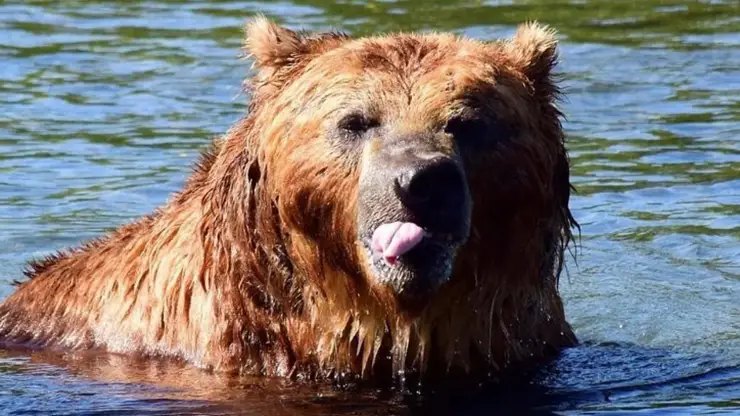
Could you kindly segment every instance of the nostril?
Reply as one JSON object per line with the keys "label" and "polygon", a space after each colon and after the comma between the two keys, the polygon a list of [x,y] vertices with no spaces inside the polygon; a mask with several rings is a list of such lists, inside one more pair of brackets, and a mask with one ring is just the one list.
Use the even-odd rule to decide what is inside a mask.
{"label": "nostril", "polygon": [[403,173],[395,179],[394,183],[396,195],[407,205],[416,205],[427,202],[427,197],[423,194],[419,193],[418,186],[415,179],[418,172],[414,169]]}
{"label": "nostril", "polygon": [[458,204],[454,196],[461,192],[464,185],[462,172],[455,162],[449,159],[436,159],[422,164],[398,176],[395,182],[396,192],[405,204],[415,206],[426,203],[437,204]]}
{"label": "nostril", "polygon": [[410,196],[418,200],[428,201],[433,197],[435,185],[438,185],[438,182],[443,179],[442,175],[439,175],[438,169],[429,167],[428,168],[424,168],[416,172],[411,179],[408,188],[408,192]]}

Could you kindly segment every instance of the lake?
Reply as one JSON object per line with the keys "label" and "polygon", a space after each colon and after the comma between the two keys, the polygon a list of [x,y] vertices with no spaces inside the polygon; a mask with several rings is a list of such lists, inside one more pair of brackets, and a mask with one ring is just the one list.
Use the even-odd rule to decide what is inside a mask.
{"label": "lake", "polygon": [[276,380],[226,379],[172,363],[138,362],[124,358],[87,354],[0,351],[0,407],[2,414],[357,414],[703,414],[740,413],[740,4],[735,0],[550,1],[412,0],[287,1],[283,2],[150,0],[145,2],[73,0],[63,1],[0,1],[0,299],[9,295],[27,260],[78,243],[154,209],[180,188],[200,150],[244,114],[246,99],[239,84],[250,74],[250,62],[239,60],[243,23],[250,14],[265,13],[290,27],[317,30],[340,29],[356,35],[399,30],[450,30],[485,40],[509,35],[520,21],[538,20],[557,28],[561,42],[560,74],[567,98],[562,104],[576,192],[570,204],[582,229],[576,260],[569,258],[561,284],[567,315],[582,343],[542,369],[530,385],[502,388],[469,403],[439,403],[372,392],[338,392],[319,386],[291,386]]}

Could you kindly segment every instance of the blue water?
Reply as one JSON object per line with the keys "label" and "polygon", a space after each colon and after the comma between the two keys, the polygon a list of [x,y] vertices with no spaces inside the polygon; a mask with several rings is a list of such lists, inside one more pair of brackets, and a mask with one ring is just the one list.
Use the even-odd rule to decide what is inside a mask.
{"label": "blue water", "polygon": [[431,414],[525,414],[699,414],[740,413],[740,4],[736,1],[523,1],[310,1],[276,2],[222,1],[11,1],[0,2],[0,298],[9,294],[27,259],[75,244],[152,210],[182,185],[199,151],[243,114],[247,97],[240,93],[240,82],[250,74],[249,62],[239,60],[243,22],[249,14],[264,12],[289,26],[320,30],[338,28],[358,35],[387,30],[450,30],[485,39],[510,35],[518,22],[536,19],[552,25],[560,34],[567,135],[577,192],[571,206],[583,229],[576,263],[570,258],[561,284],[567,315],[583,345],[564,352],[561,358],[541,371],[532,385],[492,392],[471,403],[426,403],[368,392],[336,392],[317,386],[292,386],[276,380],[228,379],[186,367],[107,356],[0,351],[0,414],[86,414],[103,411],[124,414]]}

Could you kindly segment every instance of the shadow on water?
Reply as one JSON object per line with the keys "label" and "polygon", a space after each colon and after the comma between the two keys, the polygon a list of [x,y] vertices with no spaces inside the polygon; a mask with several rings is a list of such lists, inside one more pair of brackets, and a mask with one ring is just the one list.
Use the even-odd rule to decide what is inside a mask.
{"label": "shadow on water", "polygon": [[[500,414],[505,415],[552,415],[575,410],[640,410],[648,400],[654,409],[697,411],[740,406],[740,365],[725,367],[716,357],[694,356],[680,352],[614,344],[587,344],[564,351],[560,358],[538,371],[531,379],[524,383],[486,388],[472,396],[454,397],[439,395],[418,395],[376,390],[348,391],[321,384],[294,383],[285,380],[256,377],[232,377],[219,375],[178,362],[136,358],[96,352],[76,353],[12,351],[0,351],[0,405],[19,414],[54,412],[67,407],[65,414],[157,414],[352,415],[393,414],[404,415],[455,414],[478,415]],[[712,391],[712,397],[701,397],[705,391]],[[660,397],[673,397],[670,401],[660,402]]]}

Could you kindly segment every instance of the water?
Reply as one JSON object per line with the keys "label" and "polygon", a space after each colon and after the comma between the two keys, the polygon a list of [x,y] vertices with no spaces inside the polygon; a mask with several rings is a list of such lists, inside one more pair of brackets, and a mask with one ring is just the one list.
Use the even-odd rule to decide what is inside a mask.
{"label": "water", "polygon": [[0,1],[0,297],[7,296],[26,259],[80,242],[153,209],[181,186],[199,150],[214,136],[222,133],[243,113],[245,100],[239,84],[249,73],[249,63],[238,59],[242,24],[247,15],[263,11],[288,25],[316,29],[340,28],[358,35],[387,30],[451,30],[486,39],[512,34],[515,23],[534,18],[555,26],[561,34],[562,74],[568,98],[563,105],[577,191],[571,206],[583,229],[578,262],[568,261],[569,277],[561,279],[567,314],[584,345],[564,352],[560,360],[544,368],[533,385],[494,392],[473,403],[420,403],[371,393],[333,392],[317,386],[292,386],[273,380],[228,380],[175,364],[129,361],[125,358],[76,354],[0,352],[0,410],[20,414],[116,412],[124,414],[192,413],[307,414],[467,413],[526,412],[577,414],[618,413],[693,414],[740,413],[740,4],[735,1],[664,1],[616,2],[601,0],[561,1],[369,1],[219,2],[151,1]]}

